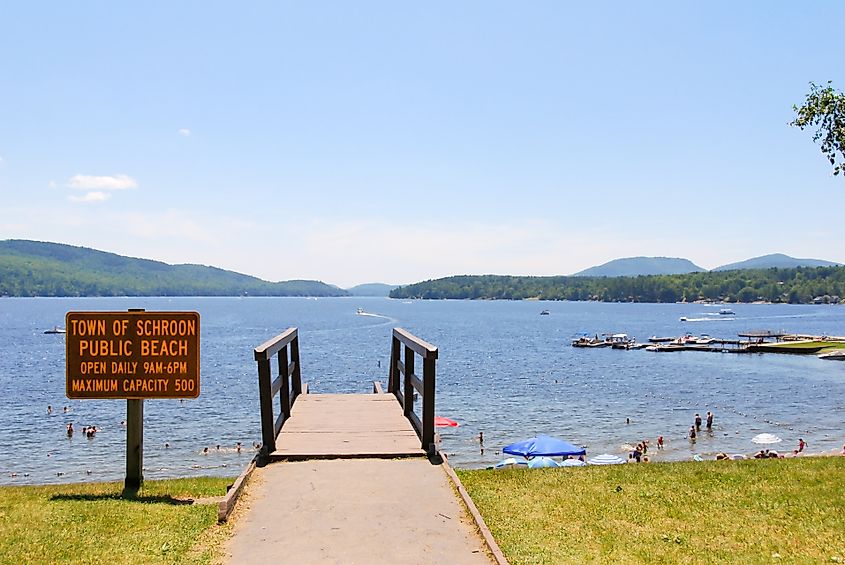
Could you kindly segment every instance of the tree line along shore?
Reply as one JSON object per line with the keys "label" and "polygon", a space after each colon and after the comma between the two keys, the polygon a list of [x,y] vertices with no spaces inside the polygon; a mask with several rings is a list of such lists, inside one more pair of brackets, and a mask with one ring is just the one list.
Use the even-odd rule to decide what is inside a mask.
{"label": "tree line along shore", "polygon": [[391,291],[390,297],[400,299],[489,299],[519,300],[524,299],[586,301],[663,303],[692,302],[822,304],[839,304],[845,294],[845,267],[798,267],[706,272],[672,275],[654,275],[631,277],[589,277],[555,276],[543,277],[487,275],[454,276],[403,286]]}

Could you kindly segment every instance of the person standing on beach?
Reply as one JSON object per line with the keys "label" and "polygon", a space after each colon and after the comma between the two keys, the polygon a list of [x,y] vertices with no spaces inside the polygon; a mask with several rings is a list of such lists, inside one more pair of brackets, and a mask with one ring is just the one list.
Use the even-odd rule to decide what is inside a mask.
{"label": "person standing on beach", "polygon": [[702,419],[700,415],[701,414],[696,413],[694,422],[696,431],[700,431],[701,427]]}
{"label": "person standing on beach", "polygon": [[807,445],[803,438],[799,438],[798,451],[799,453],[803,452],[804,449]]}
{"label": "person standing on beach", "polygon": [[706,427],[707,431],[712,431],[713,417],[714,417],[711,411],[708,411],[706,415]]}
{"label": "person standing on beach", "polygon": [[657,448],[658,450],[662,450],[664,445],[664,440],[662,435],[657,437]]}

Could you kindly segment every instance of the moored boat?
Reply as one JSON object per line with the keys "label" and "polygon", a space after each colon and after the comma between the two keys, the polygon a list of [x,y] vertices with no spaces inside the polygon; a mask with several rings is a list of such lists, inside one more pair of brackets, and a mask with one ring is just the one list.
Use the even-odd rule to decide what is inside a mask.
{"label": "moored boat", "polygon": [[63,334],[67,333],[65,328],[61,328],[57,326],[55,326],[52,328],[44,331],[43,333],[46,334]]}

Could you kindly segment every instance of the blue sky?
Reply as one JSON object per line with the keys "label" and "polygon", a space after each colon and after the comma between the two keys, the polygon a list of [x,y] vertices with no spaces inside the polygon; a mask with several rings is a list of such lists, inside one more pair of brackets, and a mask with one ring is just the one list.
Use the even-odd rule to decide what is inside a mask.
{"label": "blue sky", "polygon": [[455,274],[568,274],[621,256],[683,256],[706,268],[771,252],[845,262],[841,209],[845,180],[835,177],[809,134],[787,126],[812,81],[845,89],[841,28],[845,5],[839,2],[657,3],[516,3],[486,2],[330,2],[282,3],[152,2],[134,5],[99,2],[14,3],[3,8],[0,27],[0,237],[62,242],[175,263],[210,264],[274,280],[313,278],[343,286],[372,281],[402,283]]}

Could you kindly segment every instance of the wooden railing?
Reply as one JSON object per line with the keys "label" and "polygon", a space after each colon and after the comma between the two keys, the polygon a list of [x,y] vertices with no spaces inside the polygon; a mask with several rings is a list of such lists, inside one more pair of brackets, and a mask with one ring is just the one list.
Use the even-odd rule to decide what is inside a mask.
{"label": "wooden railing", "polygon": [[[264,456],[276,450],[276,439],[285,421],[290,417],[292,408],[297,397],[302,394],[298,334],[297,328],[290,328],[281,334],[271,339],[254,349],[254,357],[258,365],[258,372],[262,436],[262,451]],[[271,359],[277,355],[279,375],[274,381],[271,377]],[[280,392],[280,413],[274,420],[273,398]]]}
{"label": "wooden railing", "polygon": [[[410,421],[421,440],[421,447],[430,453],[434,451],[434,421],[436,361],[438,357],[438,348],[399,328],[394,328],[392,334],[391,355],[388,386],[388,391],[396,396],[403,408],[404,414]],[[415,375],[414,353],[422,358],[423,369],[422,378]],[[421,419],[414,411],[415,389],[421,395],[422,401]]]}

